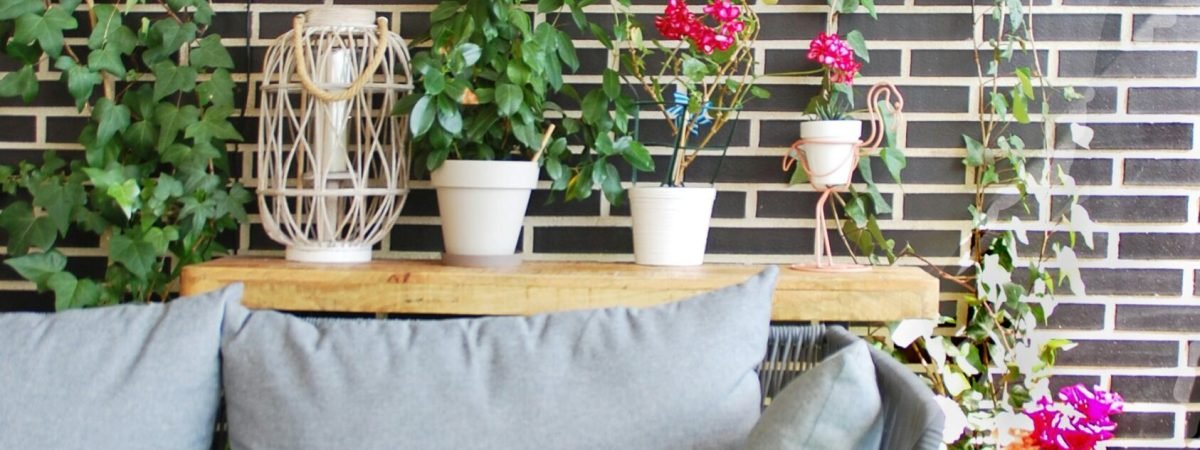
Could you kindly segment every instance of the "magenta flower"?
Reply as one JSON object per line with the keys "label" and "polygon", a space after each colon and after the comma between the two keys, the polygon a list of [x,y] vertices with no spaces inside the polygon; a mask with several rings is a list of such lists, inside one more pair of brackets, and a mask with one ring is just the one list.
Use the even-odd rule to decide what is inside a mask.
{"label": "magenta flower", "polygon": [[824,66],[829,72],[831,80],[836,83],[851,83],[861,68],[861,63],[856,61],[853,51],[846,42],[837,35],[821,32],[816,39],[811,41],[807,58]]}
{"label": "magenta flower", "polygon": [[1034,423],[1033,436],[1042,448],[1060,450],[1093,450],[1100,441],[1112,439],[1115,435],[1116,424],[1110,416],[1123,413],[1123,400],[1119,394],[1105,391],[1096,386],[1094,392],[1089,391],[1081,384],[1061,388],[1057,396],[1061,403],[1052,402],[1048,397],[1038,400],[1035,407],[1024,412]]}
{"label": "magenta flower", "polygon": [[707,55],[719,50],[723,51],[728,49],[736,42],[737,34],[745,30],[745,23],[739,19],[741,15],[741,8],[727,0],[716,0],[704,7],[705,14],[715,19],[718,24],[715,28],[705,24],[702,17],[691,13],[687,8],[685,0],[669,0],[663,14],[655,18],[655,27],[668,39],[682,39],[686,37],[696,49]]}

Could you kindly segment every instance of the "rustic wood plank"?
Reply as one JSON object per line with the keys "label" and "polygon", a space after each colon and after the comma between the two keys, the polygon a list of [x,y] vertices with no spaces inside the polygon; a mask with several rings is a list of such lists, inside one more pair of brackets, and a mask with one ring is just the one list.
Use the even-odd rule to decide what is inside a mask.
{"label": "rustic wood plank", "polygon": [[[232,257],[184,268],[182,279],[182,294],[187,295],[209,291],[238,280],[245,283],[246,294],[243,303],[250,308],[327,312],[464,315],[522,315],[553,311],[616,306],[651,306],[744,281],[763,268],[757,265],[707,265],[696,267],[651,267],[620,263],[569,262],[527,262],[513,269],[481,269],[444,266],[435,261],[381,260],[355,265],[303,264],[276,259]],[[878,267],[863,273],[816,273],[781,269],[772,318],[777,321],[886,321],[913,318],[936,318],[938,314],[938,282],[917,267]]]}

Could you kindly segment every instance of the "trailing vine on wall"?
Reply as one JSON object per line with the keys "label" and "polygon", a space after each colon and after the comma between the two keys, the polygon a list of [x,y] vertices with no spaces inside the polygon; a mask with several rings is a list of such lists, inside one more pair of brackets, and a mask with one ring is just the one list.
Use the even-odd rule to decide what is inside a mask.
{"label": "trailing vine on wall", "polygon": [[[233,59],[216,34],[205,33],[215,14],[207,0],[126,1],[116,4],[98,4],[91,0],[81,7],[81,1],[0,0],[0,41],[3,52],[20,66],[0,80],[0,96],[21,98],[28,103],[37,98],[41,87],[36,73],[43,62],[58,70],[78,110],[89,118],[78,138],[83,152],[46,152],[40,163],[24,161],[15,166],[0,166],[0,187],[5,195],[0,225],[7,233],[7,264],[41,291],[54,291],[56,309],[166,299],[183,266],[207,260],[226,251],[217,237],[245,219],[244,205],[250,198],[249,192],[231,180],[226,144],[243,138],[229,120],[234,111]],[[96,235],[108,259],[103,276],[92,278],[68,267],[68,258],[57,247],[65,237]],[[65,44],[64,33],[81,28],[88,31],[85,47]],[[86,23],[80,25],[75,10],[86,11]]]}
{"label": "trailing vine on wall", "polygon": [[[1073,346],[1068,340],[1043,338],[1034,331],[1054,312],[1056,290],[1066,285],[1074,295],[1086,295],[1074,249],[1080,236],[1085,246],[1092,247],[1091,223],[1070,175],[1054,154],[1052,100],[1072,101],[1080,98],[1072,88],[1054,89],[1043,70],[1032,31],[1034,18],[1032,2],[1023,5],[1020,0],[994,0],[988,5],[972,8],[976,19],[992,21],[991,35],[974,43],[979,95],[978,132],[963,134],[966,156],[963,161],[972,182],[968,252],[970,270],[964,274],[950,273],[932,264],[928,265],[940,278],[955,283],[966,292],[964,322],[945,316],[941,322],[954,328],[946,332],[935,332],[935,321],[906,321],[892,326],[892,338],[900,356],[918,360],[948,416],[946,442],[950,448],[1005,448],[1011,445],[1032,445],[1038,449],[1050,444],[1036,442],[1030,411],[1039,400],[1050,398],[1048,378],[1058,352]],[[1024,124],[1038,124],[1043,142],[1031,149],[1015,130]],[[922,258],[916,250],[907,246],[896,255]],[[1079,146],[1088,147],[1086,132],[1071,138]],[[1024,224],[1013,209],[1038,219]],[[1076,123],[1071,129],[1086,129]]]}

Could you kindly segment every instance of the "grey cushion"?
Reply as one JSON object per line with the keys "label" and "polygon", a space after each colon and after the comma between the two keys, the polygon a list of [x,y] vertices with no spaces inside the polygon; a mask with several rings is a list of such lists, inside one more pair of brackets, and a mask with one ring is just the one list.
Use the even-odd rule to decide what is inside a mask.
{"label": "grey cushion", "polygon": [[[909,369],[881,350],[870,348],[880,395],[882,408],[883,435],[880,450],[932,450],[940,448],[945,415],[934,399],[934,395],[926,383]],[[829,327],[826,333],[826,348],[830,353],[863,340],[841,328]]]}
{"label": "grey cushion", "polygon": [[196,297],[179,299],[165,304],[127,305],[49,314],[19,313],[0,314],[0,449],[90,449],[209,450],[219,399],[219,343],[225,301],[240,301],[241,284]]}
{"label": "grey cushion", "polygon": [[775,450],[780,449],[797,450],[812,449],[835,450],[874,450],[879,448],[883,424],[880,417],[881,399],[876,383],[875,370],[867,345],[860,340],[846,346],[788,384],[772,401],[748,439],[747,450]]}
{"label": "grey cushion", "polygon": [[230,307],[223,349],[224,384],[232,445],[239,450],[280,449],[632,449],[739,448],[758,416],[760,394],[755,369],[765,351],[776,268],[771,267],[744,283],[678,302],[642,309],[617,308],[577,311],[534,316],[418,321],[336,320],[310,322],[279,313]]}

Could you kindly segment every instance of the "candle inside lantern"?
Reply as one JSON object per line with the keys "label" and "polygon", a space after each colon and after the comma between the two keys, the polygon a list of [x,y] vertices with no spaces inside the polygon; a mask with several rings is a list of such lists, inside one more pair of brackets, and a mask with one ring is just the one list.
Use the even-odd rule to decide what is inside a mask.
{"label": "candle inside lantern", "polygon": [[[347,153],[350,110],[350,100],[326,102],[318,100],[318,105],[315,109],[314,149],[318,159],[317,171],[327,174],[337,172],[347,171],[348,157]],[[354,74],[351,50],[347,49],[332,49],[324,62],[318,61],[318,67],[314,70],[316,81],[328,90],[339,90],[353,82]]]}

